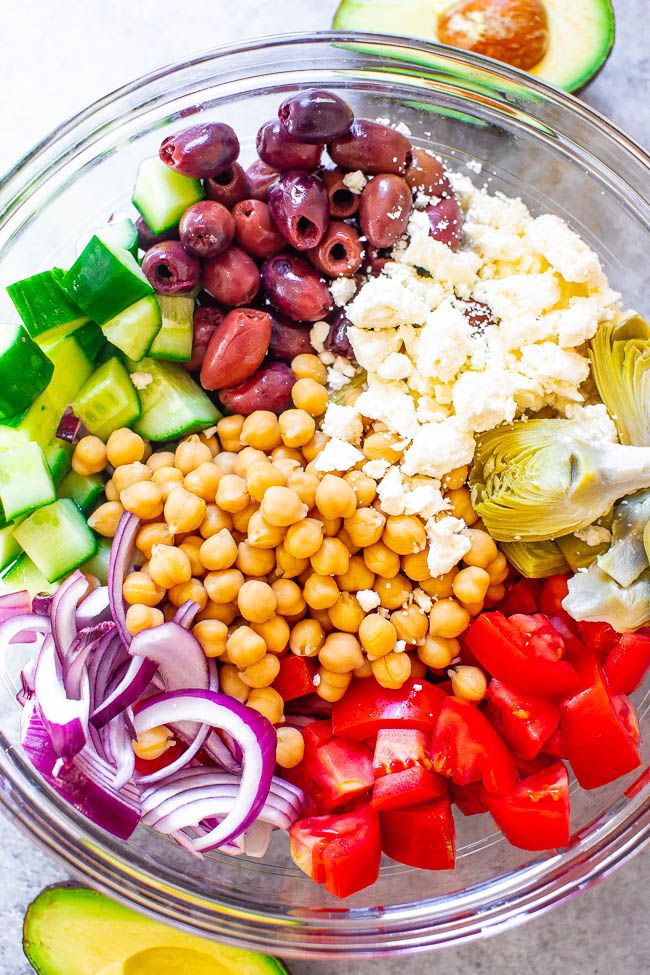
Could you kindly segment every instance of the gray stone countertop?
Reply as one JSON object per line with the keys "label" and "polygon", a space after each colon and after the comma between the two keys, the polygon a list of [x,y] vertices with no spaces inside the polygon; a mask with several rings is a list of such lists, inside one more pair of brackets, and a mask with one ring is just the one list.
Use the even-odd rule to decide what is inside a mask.
{"label": "gray stone countertop", "polygon": [[[226,5],[223,0],[183,0],[92,0],[30,1],[7,4],[3,11],[3,137],[0,141],[0,170],[1,174],[49,130],[97,98],[146,71],[199,49],[276,32],[327,29],[336,4],[322,0],[277,0],[270,4],[245,0]],[[398,975],[422,975],[437,972],[455,975],[639,975],[650,970],[647,934],[647,901],[650,859],[646,852],[597,887],[544,916],[486,941],[414,958],[350,963],[292,962],[293,975]],[[647,0],[615,0],[619,36],[612,56],[599,76],[582,93],[582,97],[644,145],[650,143],[650,60],[647,53]],[[20,933],[24,908],[43,886],[65,878],[64,872],[4,819],[0,823],[0,975],[27,975],[30,970],[21,954]]]}

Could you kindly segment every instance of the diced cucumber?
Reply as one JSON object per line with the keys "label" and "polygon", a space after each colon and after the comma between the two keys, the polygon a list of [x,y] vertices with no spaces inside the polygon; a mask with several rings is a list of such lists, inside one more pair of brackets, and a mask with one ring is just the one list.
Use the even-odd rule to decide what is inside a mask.
{"label": "diced cucumber", "polygon": [[95,555],[81,566],[84,572],[91,574],[97,577],[102,585],[107,585],[108,577],[108,570],[111,548],[111,540],[106,538],[99,537],[97,540],[97,549]]}
{"label": "diced cucumber", "polygon": [[41,447],[35,443],[28,443],[3,452],[0,458],[0,499],[6,520],[10,521],[21,515],[48,504],[55,500],[56,494],[50,470]]}
{"label": "diced cucumber", "polygon": [[25,432],[12,426],[2,425],[0,428],[0,452],[4,451],[11,448],[28,442],[29,438]]}
{"label": "diced cucumber", "polygon": [[49,582],[57,581],[84,563],[95,554],[97,546],[96,537],[87,524],[84,516],[72,499],[63,498],[32,513],[17,529],[15,535],[16,540]]}
{"label": "diced cucumber", "polygon": [[192,354],[194,298],[181,295],[164,295],[156,294],[156,299],[160,308],[162,326],[154,340],[148,354],[153,358],[173,361],[186,362],[190,360]]}
{"label": "diced cucumber", "polygon": [[65,273],[62,269],[54,268],[18,281],[7,287],[7,292],[14,304],[28,333],[33,339],[45,332],[51,333],[56,332],[59,338],[76,330],[87,318],[75,304],[71,302],[61,283]]}
{"label": "diced cucumber", "polygon": [[28,408],[47,386],[52,376],[54,367],[45,354],[28,334],[23,327],[16,324],[0,325],[0,421],[12,417]]}
{"label": "diced cucumber", "polygon": [[204,198],[204,192],[200,181],[183,176],[173,171],[156,156],[144,160],[140,163],[134,189],[133,202],[153,233],[158,234],[176,226],[188,206]]}
{"label": "diced cucumber", "polygon": [[142,407],[142,414],[134,428],[140,435],[153,441],[165,441],[204,429],[214,424],[222,416],[207,395],[182,367],[148,358],[138,363],[129,363],[132,379],[137,372],[135,385],[138,390]]}
{"label": "diced cucumber", "polygon": [[104,483],[100,475],[92,475],[86,476],[78,474],[72,470],[64,478],[59,489],[59,497],[64,498],[69,498],[73,500],[83,513],[87,513],[95,501],[104,492]]}
{"label": "diced cucumber", "polygon": [[72,405],[74,412],[90,432],[106,441],[111,433],[120,427],[131,426],[139,418],[141,411],[140,401],[126,368],[117,357],[113,357],[96,369],[79,393]]}
{"label": "diced cucumber", "polygon": [[63,279],[63,287],[70,298],[94,321],[102,325],[142,298],[153,293],[153,289],[132,254],[123,248],[107,244],[95,235],[91,239]]}
{"label": "diced cucumber", "polygon": [[14,536],[20,520],[0,529],[0,573],[8,566],[12,564],[20,555],[22,551]]}
{"label": "diced cucumber", "polygon": [[22,554],[11,566],[2,577],[2,583],[9,592],[18,592],[26,589],[32,597],[40,593],[53,593],[57,588],[57,582],[50,583],[43,574],[26,554]]}
{"label": "diced cucumber", "polygon": [[91,361],[96,361],[100,352],[106,343],[105,337],[101,328],[95,322],[87,321],[74,331],[74,336],[76,340]]}
{"label": "diced cucumber", "polygon": [[105,338],[132,360],[138,361],[146,355],[161,327],[162,320],[159,306],[153,294],[141,299],[123,310],[117,315],[103,324],[102,329]]}
{"label": "diced cucumber", "polygon": [[[131,252],[135,256],[137,256],[138,242],[138,233],[134,223],[129,217],[123,214],[119,214],[104,226],[94,231],[94,235],[110,246],[120,247]],[[76,245],[77,255],[81,253],[93,235],[93,233],[86,233],[78,240]]]}
{"label": "diced cucumber", "polygon": [[55,437],[43,450],[52,478],[55,488],[58,488],[63,480],[70,470],[72,453],[74,449],[72,445]]}

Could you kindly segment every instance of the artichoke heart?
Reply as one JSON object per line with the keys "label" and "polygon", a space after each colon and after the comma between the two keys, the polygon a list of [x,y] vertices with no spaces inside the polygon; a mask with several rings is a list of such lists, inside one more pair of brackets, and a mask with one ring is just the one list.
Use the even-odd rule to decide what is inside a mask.
{"label": "artichoke heart", "polygon": [[645,570],[629,587],[621,587],[594,563],[587,572],[578,573],[568,581],[569,593],[562,602],[562,607],[577,621],[607,622],[619,632],[632,632],[650,623],[650,569]]}
{"label": "artichoke heart", "polygon": [[590,353],[593,375],[600,397],[607,407],[616,425],[621,443],[642,446],[650,446],[650,325],[638,315],[632,315],[618,324],[601,324],[590,344]]}
{"label": "artichoke heart", "polygon": [[502,543],[501,547],[504,554],[513,567],[523,576],[527,578],[546,578],[553,575],[569,573],[570,566],[557,544],[551,540],[528,542],[517,541]]}
{"label": "artichoke heart", "polygon": [[649,560],[644,544],[644,530],[650,522],[650,491],[643,491],[619,501],[615,507],[612,528],[612,544],[606,553],[600,555],[597,560],[599,568],[604,571],[620,585],[626,587],[632,584],[649,566]]}

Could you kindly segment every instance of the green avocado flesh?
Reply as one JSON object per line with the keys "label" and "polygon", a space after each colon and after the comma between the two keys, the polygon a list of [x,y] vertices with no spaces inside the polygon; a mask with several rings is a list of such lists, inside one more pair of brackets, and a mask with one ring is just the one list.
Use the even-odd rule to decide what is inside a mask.
{"label": "green avocado flesh", "polygon": [[169,927],[140,915],[89,889],[68,886],[49,888],[43,891],[29,907],[24,922],[23,946],[26,957],[39,975],[288,975],[283,965],[271,957],[205,940]]}
{"label": "green avocado flesh", "polygon": [[[547,51],[542,60],[528,72],[560,88],[573,92],[585,85],[600,69],[610,53],[614,39],[614,15],[611,0],[544,0],[549,23],[549,42]],[[342,0],[332,24],[335,29],[400,34],[437,42],[437,26],[439,15],[457,0]]]}

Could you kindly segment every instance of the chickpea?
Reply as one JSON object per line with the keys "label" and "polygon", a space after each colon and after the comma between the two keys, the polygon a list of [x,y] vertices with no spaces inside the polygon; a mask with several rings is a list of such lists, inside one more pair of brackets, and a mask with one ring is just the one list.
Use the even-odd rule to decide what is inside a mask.
{"label": "chickpea", "polygon": [[284,540],[285,547],[290,554],[299,559],[308,559],[320,549],[323,539],[323,524],[316,519],[308,518],[289,527]]}
{"label": "chickpea", "polygon": [[203,431],[199,432],[198,436],[202,443],[204,443],[209,449],[213,458],[220,452],[220,445],[216,433],[216,425]]}
{"label": "chickpea", "polygon": [[[329,611],[326,609],[320,609],[310,608],[309,616],[321,626],[325,634],[327,634],[334,631],[334,627],[329,616]],[[297,621],[291,624],[296,626]]]}
{"label": "chickpea", "polygon": [[497,547],[495,543],[488,533],[480,530],[470,529],[465,533],[470,540],[471,546],[468,552],[463,556],[463,560],[467,566],[476,566],[485,569],[496,559],[499,554]]}
{"label": "chickpea", "polygon": [[149,563],[149,572],[154,582],[164,590],[189,581],[192,573],[190,560],[186,552],[172,545],[156,544],[152,548],[151,557]]}
{"label": "chickpea", "polygon": [[381,601],[383,607],[392,611],[398,609],[404,605],[408,599],[412,591],[412,583],[404,576],[401,573],[388,579],[382,577],[378,577],[375,582],[375,590]]}
{"label": "chickpea", "polygon": [[452,596],[453,592],[453,581],[458,572],[458,568],[454,567],[447,573],[439,577],[420,580],[420,586],[430,597],[442,599]]}
{"label": "chickpea", "polygon": [[308,606],[314,609],[328,609],[335,604],[339,597],[339,589],[334,579],[330,576],[324,576],[314,573],[306,580],[304,585],[303,594],[304,599]]}
{"label": "chickpea", "polygon": [[364,618],[359,628],[359,637],[362,645],[371,660],[376,659],[392,651],[397,641],[397,630],[392,622],[377,613],[372,613]]}
{"label": "chickpea", "polygon": [[253,512],[249,520],[247,528],[248,541],[250,545],[256,548],[267,549],[274,549],[284,541],[285,529],[269,524],[263,516],[261,510]]}
{"label": "chickpea", "polygon": [[321,666],[318,671],[314,681],[317,695],[323,699],[332,703],[342,699],[350,684],[352,679],[352,673],[338,673],[332,672]]}
{"label": "chickpea", "polygon": [[230,603],[236,600],[240,589],[244,582],[244,577],[238,569],[231,568],[222,570],[210,572],[204,578],[203,583],[210,599],[216,603]]}
{"label": "chickpea", "polygon": [[165,522],[153,522],[141,526],[136,537],[136,547],[147,559],[151,558],[153,545],[173,545],[174,539]]}
{"label": "chickpea", "polygon": [[311,440],[315,432],[315,422],[312,416],[306,411],[302,409],[290,409],[284,411],[279,418],[279,423],[282,440],[285,445],[292,448],[297,448],[303,446]]}
{"label": "chickpea", "polygon": [[368,460],[384,460],[391,464],[397,463],[400,459],[404,450],[404,441],[396,435],[388,432],[374,432],[365,438],[363,445],[361,449]]}
{"label": "chickpea", "polygon": [[287,527],[300,521],[306,517],[308,510],[296,492],[289,487],[273,486],[267,490],[261,503],[261,514],[269,524],[278,527]]}
{"label": "chickpea", "polygon": [[236,473],[237,459],[238,455],[234,452],[223,450],[213,458],[213,462],[222,474],[229,474]]}
{"label": "chickpea", "polygon": [[310,558],[311,565],[315,572],[323,576],[329,575],[333,576],[343,574],[348,571],[350,558],[350,554],[339,538],[323,538],[320,549]]}
{"label": "chickpea", "polygon": [[106,445],[106,459],[115,468],[123,465],[142,461],[145,450],[145,442],[139,435],[127,428],[121,428],[111,432]]}
{"label": "chickpea", "polygon": [[176,449],[175,454],[175,465],[184,476],[204,464],[212,462],[212,455],[210,449],[206,444],[202,443],[197,435],[192,435],[180,443]]}
{"label": "chickpea", "polygon": [[480,702],[485,696],[487,688],[487,681],[485,673],[479,667],[473,666],[459,665],[449,670],[448,674],[451,680],[453,694],[458,698],[476,703]]}
{"label": "chickpea", "polygon": [[128,487],[133,484],[142,481],[150,481],[152,478],[152,471],[144,464],[140,462],[136,462],[118,467],[114,470],[112,478],[115,489],[119,496]]}
{"label": "chickpea", "polygon": [[307,412],[311,417],[318,417],[325,413],[328,403],[328,395],[327,388],[322,384],[308,377],[297,380],[292,389],[292,397],[294,405],[299,409]]}
{"label": "chickpea", "polygon": [[253,547],[248,541],[240,541],[237,546],[238,552],[235,566],[243,573],[248,576],[264,576],[272,572],[275,566],[276,559],[275,552],[271,549],[262,549]]}
{"label": "chickpea", "polygon": [[353,672],[353,676],[357,678],[364,679],[373,676],[372,666],[372,662],[366,657],[360,667],[355,668]]}
{"label": "chickpea", "polygon": [[464,520],[467,525],[473,525],[478,517],[472,506],[470,493],[467,487],[464,486],[456,490],[451,490],[447,492],[447,497],[452,506],[450,512],[453,516]]}
{"label": "chickpea", "polygon": [[383,687],[390,689],[400,689],[411,674],[411,659],[407,653],[396,653],[392,651],[372,662],[372,669],[375,680]]}
{"label": "chickpea", "polygon": [[311,440],[302,447],[302,453],[305,460],[309,463],[313,462],[322,451],[328,442],[328,438],[322,431],[317,430]]}
{"label": "chickpea", "polygon": [[353,633],[357,633],[365,615],[358,601],[355,596],[347,592],[343,592],[335,604],[329,610],[330,619],[336,629],[344,632]]}
{"label": "chickpea", "polygon": [[344,475],[344,479],[353,489],[357,497],[357,507],[363,507],[370,505],[375,499],[377,492],[377,484],[375,480],[359,470],[354,469],[348,472]]}
{"label": "chickpea", "polygon": [[245,418],[240,434],[240,440],[242,444],[264,451],[270,451],[279,446],[282,440],[277,416],[272,411],[257,410]]}
{"label": "chickpea", "polygon": [[301,612],[305,607],[305,601],[299,587],[293,580],[287,579],[277,579],[273,582],[271,587],[277,601],[277,611],[280,615],[289,617]]}
{"label": "chickpea", "polygon": [[430,622],[429,629],[432,636],[439,636],[447,638],[455,638],[461,635],[468,627],[470,620],[470,613],[455,600],[451,598],[439,600],[433,607],[430,614]]}
{"label": "chickpea", "polygon": [[326,474],[320,482],[317,488],[315,498],[316,505],[321,514],[326,518],[349,518],[355,513],[357,506],[357,499],[354,490],[344,479],[333,474]]}
{"label": "chickpea", "polygon": [[357,554],[360,550],[361,547],[355,544],[352,540],[349,534],[345,528],[341,528],[337,537],[344,544],[351,556]]}
{"label": "chickpea", "polygon": [[319,653],[319,662],[329,671],[335,673],[348,673],[363,663],[363,657],[359,642],[354,634],[335,632],[328,635]]}
{"label": "chickpea", "polygon": [[280,668],[280,662],[277,656],[266,652],[264,657],[240,671],[240,676],[243,682],[249,686],[255,688],[266,688],[270,686],[278,675]]}
{"label": "chickpea", "polygon": [[267,652],[265,640],[248,625],[239,625],[234,628],[228,637],[226,644],[226,650],[229,661],[237,666],[240,671],[263,659]]}
{"label": "chickpea", "polygon": [[508,575],[508,564],[505,555],[500,551],[496,558],[485,567],[490,579],[490,586],[499,585],[505,581]]}
{"label": "chickpea", "polygon": [[427,615],[415,604],[413,603],[392,613],[391,619],[397,631],[399,640],[403,640],[408,644],[419,644],[423,643],[428,631],[429,621]]}
{"label": "chickpea", "polygon": [[242,445],[240,437],[245,418],[239,415],[233,415],[221,418],[217,424],[217,434],[223,451],[237,453],[242,449]]}
{"label": "chickpea", "polygon": [[417,583],[430,578],[430,574],[428,566],[428,548],[426,547],[418,553],[405,554],[401,560],[402,570],[406,576]]}
{"label": "chickpea", "polygon": [[287,550],[284,544],[278,546],[275,552],[276,559],[275,576],[278,578],[285,578],[290,579],[298,576],[310,567],[308,559],[298,559]]}
{"label": "chickpea", "polygon": [[[280,469],[285,469],[280,462],[292,461],[298,467],[302,467],[304,462],[304,458],[300,449],[282,444],[272,450],[271,455],[271,461],[280,465]],[[292,469],[297,469],[295,465]]]}
{"label": "chickpea", "polygon": [[167,597],[174,606],[179,607],[189,600],[198,604],[200,611],[206,607],[208,600],[207,592],[199,579],[192,578],[187,582],[176,585],[168,590]]}
{"label": "chickpea", "polygon": [[138,758],[146,761],[150,761],[159,758],[171,747],[175,744],[172,731],[164,725],[147,730],[140,735],[136,740],[132,740],[131,744],[133,751]]}
{"label": "chickpea", "polygon": [[308,472],[300,470],[296,470],[289,474],[286,485],[296,492],[302,501],[308,508],[312,508],[315,504],[316,491],[319,483],[319,477],[314,473]]}
{"label": "chickpea", "polygon": [[297,356],[291,361],[291,368],[297,380],[305,378],[309,378],[322,385],[326,385],[327,377],[326,368],[317,355],[305,353]]}
{"label": "chickpea", "polygon": [[112,479],[109,479],[106,483],[104,487],[104,491],[105,497],[107,501],[119,501],[119,496],[115,487]]}
{"label": "chickpea", "polygon": [[483,604],[486,592],[490,585],[490,576],[486,570],[475,566],[470,566],[459,571],[455,577],[452,584],[454,594],[463,604]]}
{"label": "chickpea", "polygon": [[223,511],[214,504],[207,505],[204,517],[199,527],[199,533],[205,540],[224,530],[232,531],[233,527],[233,519],[230,513]]}
{"label": "chickpea", "polygon": [[206,657],[211,658],[221,657],[226,651],[226,643],[228,635],[228,629],[226,624],[222,621],[211,619],[206,619],[195,624],[192,630],[192,634],[197,640],[201,646]]}
{"label": "chickpea", "polygon": [[113,538],[117,531],[118,525],[124,511],[122,504],[118,501],[107,501],[96,509],[88,518],[88,525],[96,532],[100,535],[107,538]]}
{"label": "chickpea", "polygon": [[325,632],[320,622],[314,619],[305,619],[295,624],[291,631],[289,643],[290,649],[296,656],[313,657],[317,656],[325,640]]}
{"label": "chickpea", "polygon": [[237,546],[230,531],[224,529],[202,541],[199,553],[199,558],[202,566],[209,571],[227,569],[236,563],[238,551]]}
{"label": "chickpea", "polygon": [[489,587],[486,594],[484,605],[489,608],[494,606],[500,602],[505,597],[506,591],[504,584],[496,584]]}
{"label": "chickpea", "polygon": [[200,464],[200,465],[186,475],[184,479],[183,485],[187,490],[208,502],[214,502],[219,481],[222,475],[219,470],[212,461]]}
{"label": "chickpea", "polygon": [[467,465],[454,469],[442,477],[442,485],[445,490],[458,490],[466,483],[469,471]]}
{"label": "chickpea", "polygon": [[150,576],[146,573],[135,571],[126,576],[124,580],[122,593],[125,601],[130,605],[141,604],[150,607],[155,607],[161,602],[165,594],[164,589],[157,586]]}
{"label": "chickpea", "polygon": [[158,486],[151,482],[142,481],[131,485],[122,491],[120,495],[120,502],[125,509],[139,518],[145,521],[159,517],[163,511],[163,501],[161,492]]}
{"label": "chickpea", "polygon": [[276,760],[277,764],[282,768],[293,768],[300,764],[304,756],[305,747],[303,735],[299,729],[291,726],[284,726],[277,729]]}
{"label": "chickpea", "polygon": [[379,542],[385,529],[386,517],[379,511],[372,507],[360,507],[349,517],[345,518],[344,525],[353,543],[361,548],[372,546]]}
{"label": "chickpea", "polygon": [[216,495],[216,503],[222,509],[231,513],[241,511],[246,508],[250,501],[250,495],[248,494],[246,482],[243,477],[233,474],[222,475],[217,488]]}
{"label": "chickpea", "polygon": [[294,474],[303,470],[302,464],[298,461],[290,458],[277,457],[273,459],[273,463],[283,475],[286,481]]}
{"label": "chickpea", "polygon": [[163,614],[160,610],[141,603],[134,603],[127,608],[126,615],[126,628],[131,636],[135,636],[137,633],[163,624],[164,620]]}
{"label": "chickpea", "polygon": [[78,475],[87,476],[101,472],[106,467],[107,459],[107,452],[104,444],[97,436],[84,436],[76,445],[72,458],[72,468]]}
{"label": "chickpea", "polygon": [[393,578],[398,574],[401,567],[399,555],[387,547],[381,540],[363,549],[363,554],[364,562],[369,570],[386,579]]}
{"label": "chickpea", "polygon": [[277,606],[277,598],[272,588],[267,583],[250,580],[243,583],[238,593],[237,600],[240,612],[243,618],[250,622],[257,623],[263,623],[272,618],[275,614]]}
{"label": "chickpea", "polygon": [[197,614],[196,618],[197,622],[202,622],[206,620],[217,620],[229,626],[238,615],[238,608],[236,603],[216,603],[209,600],[204,610]]}
{"label": "chickpea", "polygon": [[387,547],[401,555],[416,554],[423,551],[426,546],[426,531],[423,522],[415,516],[402,515],[398,516],[391,516],[387,518],[382,538]]}
{"label": "chickpea", "polygon": [[164,505],[164,515],[171,531],[174,535],[187,532],[192,532],[200,527],[206,512],[206,504],[204,500],[189,492],[184,487],[176,487],[170,493]]}
{"label": "chickpea", "polygon": [[285,477],[279,469],[270,463],[256,462],[249,467],[246,476],[247,488],[250,495],[256,502],[261,502],[266,491],[273,486],[285,486]]}
{"label": "chickpea", "polygon": [[[161,467],[174,467],[174,452],[170,451],[159,451],[152,454],[146,461],[146,465],[153,473]],[[133,463],[136,461],[125,461],[125,463]],[[119,466],[121,465],[114,464],[114,466]]]}
{"label": "chickpea", "polygon": [[184,479],[182,473],[175,467],[162,466],[154,470],[152,480],[159,487],[163,501],[166,501],[173,489],[184,485]]}
{"label": "chickpea", "polygon": [[341,518],[325,518],[317,509],[313,511],[311,516],[323,524],[323,532],[326,537],[337,537],[342,527],[343,522]]}
{"label": "chickpea", "polygon": [[284,702],[280,694],[274,689],[270,687],[264,687],[262,688],[254,688],[251,692],[247,700],[247,706],[257,711],[262,715],[268,719],[271,724],[277,725],[284,721]]}
{"label": "chickpea", "polygon": [[265,641],[268,652],[278,655],[283,654],[289,642],[290,636],[290,627],[285,618],[279,615],[274,615],[268,620],[262,623],[251,623],[252,627]]}
{"label": "chickpea", "polygon": [[355,592],[361,590],[373,588],[375,581],[375,574],[368,569],[361,555],[351,555],[347,572],[336,576],[336,581],[340,590],[347,592]]}
{"label": "chickpea", "polygon": [[219,672],[220,689],[225,694],[236,699],[242,703],[246,703],[251,689],[242,681],[237,669],[233,664],[225,664],[220,667]]}

